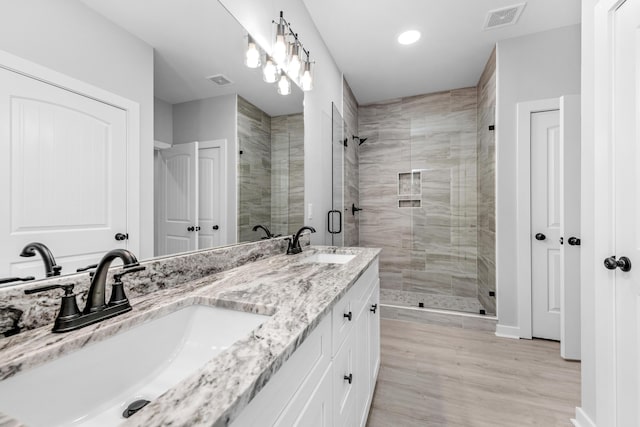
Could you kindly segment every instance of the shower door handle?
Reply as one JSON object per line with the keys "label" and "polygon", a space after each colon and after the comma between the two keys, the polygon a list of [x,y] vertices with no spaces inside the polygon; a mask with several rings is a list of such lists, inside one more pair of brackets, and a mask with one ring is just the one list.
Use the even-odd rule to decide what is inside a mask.
{"label": "shower door handle", "polygon": [[[327,223],[328,231],[331,234],[340,234],[342,231],[342,212],[339,210],[334,210],[336,209],[328,211]],[[332,215],[337,213],[338,215],[338,223],[339,227],[337,231],[334,230],[332,226]]]}

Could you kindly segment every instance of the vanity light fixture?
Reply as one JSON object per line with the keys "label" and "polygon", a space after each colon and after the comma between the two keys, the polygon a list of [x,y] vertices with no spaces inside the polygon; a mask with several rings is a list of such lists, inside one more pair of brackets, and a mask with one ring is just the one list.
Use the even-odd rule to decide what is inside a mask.
{"label": "vanity light fixture", "polygon": [[[313,87],[312,63],[309,51],[305,49],[297,34],[292,29],[289,23],[284,19],[282,10],[278,20],[272,22],[277,25],[276,34],[271,55],[265,55],[264,62],[262,69],[264,81],[268,83],[277,83],[277,90],[280,95],[287,95],[291,93],[291,84],[292,80],[300,86],[303,91],[310,91]],[[245,63],[249,68],[256,68],[260,66],[263,52],[252,37],[248,35],[248,40]],[[307,59],[303,61],[303,53]]]}
{"label": "vanity light fixture", "polygon": [[245,65],[250,68],[258,68],[261,64],[261,55],[259,50],[253,38],[249,34],[248,39],[247,49],[245,55]]}
{"label": "vanity light fixture", "polygon": [[278,82],[278,88],[277,90],[279,94],[285,96],[290,94],[291,92],[291,82],[287,76],[284,72],[285,71],[281,71],[280,78]]}
{"label": "vanity light fixture", "polygon": [[421,35],[420,31],[414,30],[409,30],[400,34],[397,39],[399,44],[405,45],[409,45],[415,43],[420,39]]}

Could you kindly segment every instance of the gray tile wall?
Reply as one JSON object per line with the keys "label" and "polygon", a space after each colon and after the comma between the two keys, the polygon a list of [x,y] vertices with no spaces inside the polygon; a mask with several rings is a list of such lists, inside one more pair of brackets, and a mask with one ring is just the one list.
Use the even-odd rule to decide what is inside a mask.
{"label": "gray tile wall", "polygon": [[496,310],[495,297],[488,296],[490,291],[495,291],[495,140],[495,131],[489,131],[489,125],[495,125],[496,85],[496,54],[494,49],[480,78],[477,89],[478,103],[478,156],[477,160],[478,176],[478,226],[477,230],[478,252],[477,274],[478,278],[478,298],[488,313],[494,314]]}
{"label": "gray tile wall", "polygon": [[[358,113],[360,136],[370,138],[359,148],[360,205],[364,209],[360,214],[360,245],[383,247],[380,262],[381,288],[390,291],[413,296],[417,294],[451,296],[461,300],[468,299],[476,304],[461,304],[460,311],[477,306],[477,145],[477,89],[473,87],[437,93],[390,100],[360,107]],[[417,196],[398,196],[398,174],[413,171],[421,171],[421,192]],[[420,198],[422,203],[420,208],[398,208],[398,200]]]}
{"label": "gray tile wall", "polygon": [[271,117],[238,95],[238,149],[243,153],[239,155],[238,178],[238,242],[254,241],[263,235],[252,231],[252,227],[258,224],[271,228]]}
{"label": "gray tile wall", "polygon": [[297,231],[304,223],[304,124],[303,113],[284,116],[272,117],[271,122],[271,165],[272,169],[271,180],[272,209],[271,214],[272,233],[277,234],[291,234]]}
{"label": "gray tile wall", "polygon": [[345,184],[344,205],[345,203],[344,222],[344,246],[359,246],[359,225],[361,213],[352,214],[351,208],[352,204],[359,205],[359,151],[358,140],[353,140],[353,135],[358,135],[358,106],[357,101],[347,81],[343,79],[343,108],[345,133],[344,137],[348,139],[348,145],[345,152],[345,165],[344,163]]}

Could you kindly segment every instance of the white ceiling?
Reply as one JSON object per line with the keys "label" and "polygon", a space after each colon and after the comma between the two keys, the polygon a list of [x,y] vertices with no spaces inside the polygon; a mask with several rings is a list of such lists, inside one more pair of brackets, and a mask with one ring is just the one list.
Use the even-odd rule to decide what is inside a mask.
{"label": "white ceiling", "polygon": [[[246,40],[246,33],[239,23],[215,0],[107,0],[81,0],[87,5],[116,24],[153,47],[155,51],[154,60],[154,80],[155,96],[171,104],[235,93],[240,95],[270,115],[274,116],[302,112],[303,94],[295,85],[291,95],[284,97],[277,94],[275,85],[264,84],[259,69],[249,69],[243,63]],[[221,88],[204,78],[215,74],[223,74],[235,83]]]}
{"label": "white ceiling", "polygon": [[[515,25],[486,31],[482,28],[489,10],[517,4],[525,0],[303,0],[318,29],[339,67],[343,72],[360,104],[364,104],[401,97],[476,85],[492,49],[497,41],[574,24],[580,23],[580,0],[527,0],[525,9]],[[397,35],[408,29],[418,29],[423,36],[415,45],[403,46],[396,42]]]}

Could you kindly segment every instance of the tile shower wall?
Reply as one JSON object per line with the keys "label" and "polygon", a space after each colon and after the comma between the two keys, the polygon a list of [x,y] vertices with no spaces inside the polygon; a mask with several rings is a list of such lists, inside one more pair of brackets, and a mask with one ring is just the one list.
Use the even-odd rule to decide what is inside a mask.
{"label": "tile shower wall", "polygon": [[[428,307],[477,312],[482,308],[478,300],[477,271],[477,119],[477,89],[473,87],[386,101],[359,107],[359,136],[370,138],[359,148],[360,205],[364,209],[360,214],[360,245],[383,247],[380,261],[381,295],[384,303],[415,306],[421,303]],[[406,186],[408,193],[399,186],[400,173],[406,177],[420,180],[419,184],[411,181]]]}
{"label": "tile shower wall", "polygon": [[240,150],[238,170],[238,242],[256,241],[256,234],[252,229],[253,225],[260,224],[271,227],[271,117],[238,95],[238,149]]}
{"label": "tile shower wall", "polygon": [[495,132],[489,130],[489,126],[495,124],[496,86],[496,54],[494,49],[479,80],[477,91],[478,101],[478,159],[477,163],[478,173],[478,226],[477,230],[478,252],[477,272],[478,280],[478,298],[488,313],[496,314],[496,301],[494,296],[490,296],[490,292],[495,292],[495,189]]}
{"label": "tile shower wall", "polygon": [[297,231],[304,223],[304,124],[303,113],[291,115],[272,117],[271,122],[271,230],[274,234],[291,234]]}
{"label": "tile shower wall", "polygon": [[344,213],[344,229],[345,235],[344,246],[359,246],[359,225],[361,213],[352,214],[351,208],[352,204],[359,205],[359,148],[358,141],[352,139],[353,135],[358,135],[358,105],[354,95],[346,80],[343,80],[343,105],[345,137],[348,144],[345,151],[345,184],[344,205],[346,210]]}

